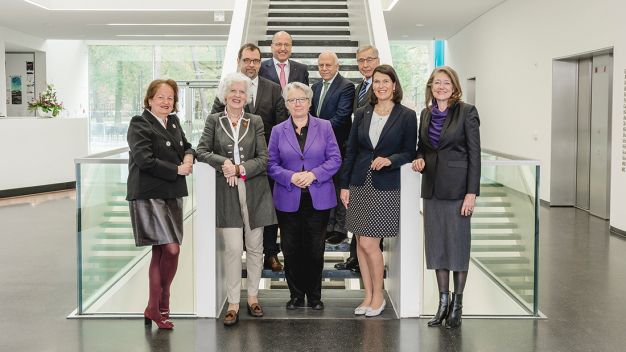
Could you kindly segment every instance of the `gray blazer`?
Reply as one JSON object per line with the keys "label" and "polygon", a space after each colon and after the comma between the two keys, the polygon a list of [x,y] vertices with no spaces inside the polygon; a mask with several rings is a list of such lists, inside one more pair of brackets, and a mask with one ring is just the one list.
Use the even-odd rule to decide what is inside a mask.
{"label": "gray blazer", "polygon": [[[268,225],[277,224],[277,220],[266,172],[269,156],[264,134],[264,125],[260,116],[244,112],[243,120],[239,134],[239,149],[241,164],[245,169],[246,175],[246,193],[249,218],[251,228],[263,227]],[[221,168],[225,161],[229,158],[234,164],[232,131],[230,127],[230,122],[224,112],[208,115],[204,130],[197,149],[197,160],[207,163],[216,169],[217,228],[240,228],[244,227],[240,207],[237,187],[230,187],[226,181]]]}

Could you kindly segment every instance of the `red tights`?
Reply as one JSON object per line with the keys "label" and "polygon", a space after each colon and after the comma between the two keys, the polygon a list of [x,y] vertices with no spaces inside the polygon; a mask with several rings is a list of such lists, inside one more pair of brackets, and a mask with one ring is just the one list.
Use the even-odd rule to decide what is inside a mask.
{"label": "red tights", "polygon": [[160,313],[159,308],[164,309],[169,309],[170,287],[177,270],[180,246],[177,242],[163,245],[156,245],[152,247],[152,256],[149,271],[149,298],[147,310],[152,317],[160,317]]}

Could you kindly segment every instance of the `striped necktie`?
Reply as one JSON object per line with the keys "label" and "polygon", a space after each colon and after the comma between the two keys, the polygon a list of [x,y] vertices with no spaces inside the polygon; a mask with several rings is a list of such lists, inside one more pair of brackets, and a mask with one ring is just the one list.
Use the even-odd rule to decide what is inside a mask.
{"label": "striped necktie", "polygon": [[358,103],[360,104],[364,97],[369,85],[369,82],[365,81],[364,82],[361,89],[359,93],[358,99]]}
{"label": "striped necktie", "polygon": [[328,82],[323,82],[323,86],[322,93],[320,99],[318,103],[317,113],[317,117],[320,117],[321,108],[323,104],[323,102],[329,86],[331,84]]}

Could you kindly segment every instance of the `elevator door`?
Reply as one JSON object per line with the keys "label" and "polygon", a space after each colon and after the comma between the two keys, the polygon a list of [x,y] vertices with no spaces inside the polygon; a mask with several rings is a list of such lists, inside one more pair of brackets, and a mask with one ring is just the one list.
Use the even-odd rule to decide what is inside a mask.
{"label": "elevator door", "polygon": [[577,138],[576,149],[577,153],[576,172],[576,206],[585,210],[589,210],[590,154],[591,103],[592,95],[592,58],[578,60],[578,93],[577,116]]}

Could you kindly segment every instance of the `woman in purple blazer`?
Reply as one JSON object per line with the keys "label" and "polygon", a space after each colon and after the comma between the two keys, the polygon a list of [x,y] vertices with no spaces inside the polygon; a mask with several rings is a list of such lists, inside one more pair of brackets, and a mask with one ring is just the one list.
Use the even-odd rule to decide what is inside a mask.
{"label": "woman in purple blazer", "polygon": [[313,117],[308,112],[314,92],[308,86],[294,81],[285,87],[283,94],[290,116],[288,120],[274,127],[269,142],[269,152],[268,175],[275,180],[273,198],[281,234],[281,246],[283,251],[285,264],[285,274],[290,291],[290,299],[285,308],[292,310],[304,306],[305,295],[309,306],[316,310],[325,308],[321,300],[321,289],[326,228],[331,209],[337,205],[335,190],[332,177],[338,170],[341,164],[340,151],[330,122]]}

